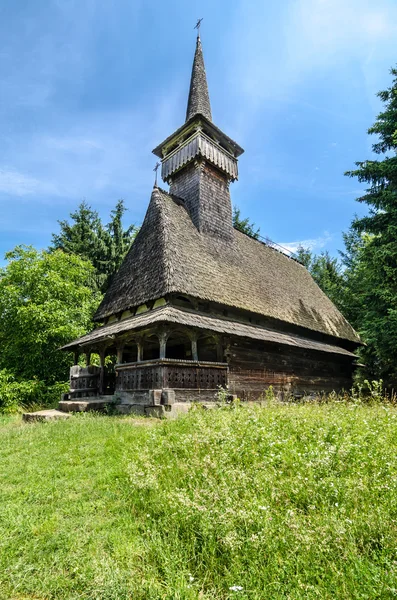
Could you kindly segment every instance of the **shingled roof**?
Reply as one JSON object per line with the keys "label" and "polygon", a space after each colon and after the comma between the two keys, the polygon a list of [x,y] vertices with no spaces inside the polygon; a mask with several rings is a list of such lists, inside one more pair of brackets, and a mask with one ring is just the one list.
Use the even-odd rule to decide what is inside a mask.
{"label": "shingled roof", "polygon": [[198,114],[204,115],[209,121],[212,121],[212,116],[205,68],[201,42],[199,35],[197,39],[195,54],[193,63],[187,108],[186,117],[186,121]]}
{"label": "shingled roof", "polygon": [[125,334],[126,332],[137,331],[148,326],[161,323],[182,325],[219,333],[226,334],[295,347],[329,353],[355,357],[353,353],[339,346],[324,343],[299,336],[271,330],[265,327],[256,326],[200,313],[196,313],[171,306],[164,306],[148,312],[130,317],[121,321],[100,327],[63,347],[64,351],[86,346],[110,339],[114,336]]}
{"label": "shingled roof", "polygon": [[318,332],[359,343],[359,338],[354,330],[333,304],[317,285],[305,267],[263,243],[253,239],[234,229],[234,243],[225,243],[221,239],[199,233],[185,208],[183,201],[158,188],[154,188],[146,215],[140,231],[111,285],[94,318],[99,321],[109,316],[171,293],[178,293],[256,313]]}

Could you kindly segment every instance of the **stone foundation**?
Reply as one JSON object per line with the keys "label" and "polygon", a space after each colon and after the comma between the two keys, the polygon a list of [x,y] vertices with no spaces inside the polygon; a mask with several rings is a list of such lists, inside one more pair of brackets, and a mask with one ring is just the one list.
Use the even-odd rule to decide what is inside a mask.
{"label": "stone foundation", "polygon": [[68,394],[64,394],[58,406],[59,411],[40,411],[36,413],[26,413],[23,417],[25,421],[43,420],[52,420],[58,418],[67,418],[69,413],[94,411],[106,413],[113,412],[125,415],[133,415],[160,418],[174,418],[189,411],[192,403],[200,403],[206,408],[215,408],[218,404],[216,395],[218,390],[182,389],[173,389],[166,388],[162,389],[127,391],[120,391],[108,396],[93,396],[74,398],[70,398]]}
{"label": "stone foundation", "polygon": [[212,389],[207,390],[203,389],[172,389],[164,388],[154,390],[116,391],[113,397],[117,405],[135,405],[148,406],[171,405],[175,403],[190,403],[194,402],[205,403],[215,403],[218,401],[217,397],[218,389]]}
{"label": "stone foundation", "polygon": [[215,403],[219,400],[217,398],[218,390],[216,389],[174,389],[176,402],[188,402],[211,403]]}

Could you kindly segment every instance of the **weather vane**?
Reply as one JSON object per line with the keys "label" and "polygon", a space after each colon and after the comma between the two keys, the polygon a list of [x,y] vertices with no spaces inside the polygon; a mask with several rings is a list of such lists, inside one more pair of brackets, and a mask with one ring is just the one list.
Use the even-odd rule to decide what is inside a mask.
{"label": "weather vane", "polygon": [[157,162],[153,170],[155,173],[155,182],[154,186],[157,187],[157,173],[160,166],[160,164],[161,163]]}
{"label": "weather vane", "polygon": [[203,19],[203,18],[199,19],[198,19],[196,24],[194,28],[198,30],[198,38],[200,35],[200,29],[201,23]]}

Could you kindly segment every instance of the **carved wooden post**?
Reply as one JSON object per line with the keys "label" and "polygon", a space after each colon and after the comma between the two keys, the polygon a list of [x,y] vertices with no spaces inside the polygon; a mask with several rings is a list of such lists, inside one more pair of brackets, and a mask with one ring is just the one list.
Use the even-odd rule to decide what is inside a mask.
{"label": "carved wooden post", "polygon": [[91,358],[91,352],[87,351],[85,354],[86,364],[87,368],[90,364]]}
{"label": "carved wooden post", "polygon": [[161,332],[159,335],[159,341],[160,345],[159,352],[159,357],[160,359],[164,359],[166,356],[166,351],[167,333],[165,332]]}
{"label": "carved wooden post", "polygon": [[143,347],[142,342],[141,340],[137,340],[137,362],[141,362],[142,361],[143,351]]}
{"label": "carved wooden post", "polygon": [[78,365],[80,352],[79,352],[78,348],[76,351],[75,349],[74,356],[74,365]]}
{"label": "carved wooden post", "polygon": [[100,362],[100,369],[99,388],[99,395],[103,395],[105,392],[105,349],[104,349],[99,352]]}
{"label": "carved wooden post", "polygon": [[223,346],[222,341],[218,339],[216,349],[217,347],[217,361],[219,362],[223,362],[224,359],[223,354]]}
{"label": "carved wooden post", "polygon": [[193,336],[192,338],[191,336],[191,344],[192,360],[197,362],[198,360],[198,351],[197,340],[197,336]]}
{"label": "carved wooden post", "polygon": [[117,363],[120,364],[123,362],[123,350],[124,346],[118,346],[117,349]]}

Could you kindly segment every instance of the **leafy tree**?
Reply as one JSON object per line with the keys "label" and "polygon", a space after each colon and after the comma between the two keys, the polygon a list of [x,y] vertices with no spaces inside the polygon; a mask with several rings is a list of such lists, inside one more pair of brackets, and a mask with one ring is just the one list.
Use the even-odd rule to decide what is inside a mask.
{"label": "leafy tree", "polygon": [[66,380],[72,356],[59,351],[59,347],[86,332],[91,328],[92,315],[100,300],[100,293],[93,293],[91,282],[95,270],[90,263],[74,255],[65,253],[59,250],[54,252],[38,251],[32,247],[19,246],[5,255],[9,263],[0,270],[0,369],[6,369],[13,377],[26,380],[38,379],[49,384]]}
{"label": "leafy tree", "polygon": [[111,219],[107,225],[103,225],[97,211],[93,210],[85,201],[80,204],[77,210],[70,214],[71,222],[65,220],[59,221],[60,229],[59,234],[53,234],[51,250],[60,249],[68,253],[75,254],[90,261],[94,267],[95,273],[93,280],[95,287],[103,292],[109,287],[111,279],[119,267],[137,232],[136,226],[132,225],[125,230],[121,222],[126,210],[123,200],[119,200],[111,213]]}
{"label": "leafy tree", "polygon": [[240,210],[237,206],[233,206],[233,227],[238,230],[255,239],[259,239],[260,235],[260,228],[256,229],[255,223],[250,223],[249,218],[242,219]]}
{"label": "leafy tree", "polygon": [[369,213],[363,217],[354,219],[349,233],[346,237],[347,247],[348,282],[354,299],[352,311],[353,322],[369,346],[362,352],[369,372],[374,376],[383,377],[391,386],[397,383],[397,177],[397,69],[391,69],[393,78],[391,87],[377,94],[384,103],[384,110],[378,116],[374,125],[368,130],[368,134],[377,134],[378,140],[372,147],[374,153],[380,156],[380,160],[367,160],[356,163],[356,169],[345,173],[350,177],[357,177],[359,181],[369,184],[365,194],[358,198],[358,202],[366,204],[369,208]]}

